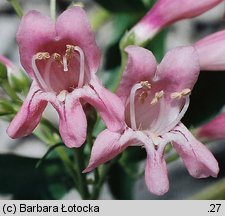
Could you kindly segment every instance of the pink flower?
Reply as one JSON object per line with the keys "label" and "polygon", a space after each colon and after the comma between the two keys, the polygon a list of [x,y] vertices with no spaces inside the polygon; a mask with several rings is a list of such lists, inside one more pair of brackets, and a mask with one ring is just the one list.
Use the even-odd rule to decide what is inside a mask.
{"label": "pink flower", "polygon": [[207,11],[224,0],[198,0],[200,1],[192,0],[158,0],[153,7],[141,20],[131,31],[135,33],[135,40],[138,44],[146,41],[152,38],[163,28],[179,20],[191,18],[195,17]]}
{"label": "pink flower", "polygon": [[23,17],[17,35],[17,40],[19,47],[20,56],[22,65],[33,81],[29,93],[20,110],[9,126],[7,130],[8,135],[13,138],[17,138],[28,135],[35,129],[48,102],[52,104],[59,114],[59,130],[64,143],[69,147],[79,147],[84,143],[86,136],[87,123],[85,114],[81,106],[87,102],[97,108],[101,116],[110,130],[115,131],[121,129],[124,115],[120,114],[123,109],[123,105],[118,97],[107,90],[101,84],[95,74],[99,66],[100,58],[100,54],[86,16],[84,11],[79,7],[75,7],[67,10],[59,16],[55,23],[48,17],[36,11],[31,11]]}
{"label": "pink flower", "polygon": [[224,140],[225,138],[225,112],[222,113],[218,115],[218,116],[214,118],[210,121],[209,122],[202,125],[196,130],[196,136],[197,136],[202,139],[207,139],[208,141],[219,140]]}
{"label": "pink flower", "polygon": [[147,153],[147,159],[145,171],[145,180],[148,188],[153,194],[162,195],[168,191],[169,185],[166,164],[164,157],[164,148],[170,141],[181,157],[191,175],[197,178],[204,178],[210,176],[216,177],[219,170],[217,162],[213,156],[205,146],[195,139],[185,126],[180,122],[185,113],[188,108],[189,102],[189,96],[194,85],[198,77],[200,69],[196,52],[193,47],[181,47],[168,52],[162,61],[158,66],[152,53],[146,49],[135,46],[130,46],[125,49],[128,54],[128,62],[117,93],[125,105],[125,120],[126,126],[119,132],[112,132],[106,128],[97,138],[93,147],[89,164],[84,172],[90,171],[101,164],[111,159],[120,153],[129,146],[141,146],[145,148]]}
{"label": "pink flower", "polygon": [[199,59],[201,70],[217,70],[215,71],[221,70],[225,70],[225,29],[221,31],[217,32],[206,37],[200,40],[194,45],[197,51],[199,58]]}

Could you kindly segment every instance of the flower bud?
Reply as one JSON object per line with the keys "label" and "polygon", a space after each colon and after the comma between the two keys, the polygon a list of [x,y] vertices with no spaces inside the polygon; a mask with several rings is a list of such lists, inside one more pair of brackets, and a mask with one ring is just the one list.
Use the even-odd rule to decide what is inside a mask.
{"label": "flower bud", "polygon": [[198,41],[194,46],[196,49],[199,56],[199,61],[201,70],[217,70],[215,71],[221,70],[225,70],[225,30],[223,30],[216,33],[210,35]]}
{"label": "flower bud", "polygon": [[135,40],[136,44],[140,44],[146,41],[151,39],[163,28],[175,22],[183,19],[187,19],[195,17],[207,11],[223,1],[224,0],[203,0],[199,1],[193,0],[158,0],[152,8],[134,27],[131,31],[135,33]]}

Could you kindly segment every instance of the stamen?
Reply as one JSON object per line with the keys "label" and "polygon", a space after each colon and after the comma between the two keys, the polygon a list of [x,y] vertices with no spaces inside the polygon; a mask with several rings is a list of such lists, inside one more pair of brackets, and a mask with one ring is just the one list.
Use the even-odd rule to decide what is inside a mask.
{"label": "stamen", "polygon": [[60,102],[64,102],[66,98],[66,96],[68,92],[66,90],[62,90],[57,96],[57,98]]}
{"label": "stamen", "polygon": [[68,61],[71,59],[73,52],[74,54],[75,46],[73,45],[66,45],[66,49],[67,47],[66,52],[66,57]]}
{"label": "stamen", "polygon": [[68,67],[66,55],[64,55],[63,58],[63,59],[64,72],[67,72],[68,71]]}
{"label": "stamen", "polygon": [[141,81],[140,83],[143,89],[146,90],[152,89],[151,88],[151,84],[147,81]]}
{"label": "stamen", "polygon": [[137,130],[136,120],[135,115],[135,101],[136,91],[140,89],[149,90],[151,88],[151,84],[147,81],[143,81],[141,82],[136,84],[132,87],[130,95],[130,114],[131,128],[135,130]]}
{"label": "stamen", "polygon": [[85,70],[84,72],[85,64],[85,58],[83,50],[79,47],[77,46],[75,46],[74,49],[75,50],[79,53],[80,57],[80,74],[78,84],[78,88],[83,86],[84,80],[84,76]]}
{"label": "stamen", "polygon": [[191,91],[191,90],[187,88],[185,89],[184,89],[180,92],[175,92],[171,94],[171,99],[181,99],[183,97],[190,95]]}
{"label": "stamen", "polygon": [[136,84],[132,87],[130,95],[130,114],[131,128],[135,130],[137,130],[137,128],[135,116],[135,98],[136,92],[137,90],[142,88],[142,86],[139,82],[138,84]]}
{"label": "stamen", "polygon": [[50,54],[47,52],[37,52],[39,53],[35,53],[37,54],[35,55],[37,60],[45,60],[49,58],[50,58]]}
{"label": "stamen", "polygon": [[148,93],[146,91],[142,91],[139,96],[139,99],[142,104],[144,104],[146,97],[147,99]]}
{"label": "stamen", "polygon": [[59,65],[63,65],[63,63],[61,59],[61,55],[57,53],[55,53],[52,55],[54,59]]}
{"label": "stamen", "polygon": [[155,95],[150,104],[153,105],[154,105],[159,102],[159,100],[163,97],[164,93],[163,89],[162,91],[158,92],[155,93]]}
{"label": "stamen", "polygon": [[162,131],[168,132],[170,130],[176,126],[181,120],[185,114],[188,108],[190,103],[190,99],[189,96],[186,96],[185,99],[185,103],[182,109],[176,119],[171,122],[167,127],[161,130]]}
{"label": "stamen", "polygon": [[50,58],[50,54],[47,52],[40,52],[38,53],[32,57],[32,66],[34,73],[35,77],[37,80],[40,86],[45,90],[49,89],[48,88],[47,84],[46,84],[39,71],[36,64],[36,60],[45,60],[49,58]]}

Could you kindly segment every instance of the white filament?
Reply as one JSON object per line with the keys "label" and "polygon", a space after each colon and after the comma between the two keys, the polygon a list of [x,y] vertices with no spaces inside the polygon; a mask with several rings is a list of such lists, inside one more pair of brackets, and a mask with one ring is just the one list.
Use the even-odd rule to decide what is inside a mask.
{"label": "white filament", "polygon": [[45,68],[45,77],[46,83],[50,84],[48,86],[48,87],[50,91],[54,92],[54,90],[49,86],[51,86],[50,83],[50,74],[51,70],[50,72],[53,61],[54,63],[54,58],[51,57],[48,62]]}
{"label": "white filament", "polygon": [[153,132],[156,133],[158,131],[162,124],[164,119],[165,119],[165,118],[164,114],[165,116],[166,105],[164,97],[162,97],[158,103],[159,103],[159,112],[158,117],[155,123],[153,123],[151,124],[155,126],[152,129]]}
{"label": "white filament", "polygon": [[179,114],[170,124],[165,127],[160,129],[160,132],[167,132],[175,127],[181,120],[185,114],[188,108],[190,103],[190,99],[189,96],[186,96],[185,99],[185,103],[182,109]]}
{"label": "white filament", "polygon": [[132,87],[130,95],[130,115],[131,127],[132,129],[137,130],[136,120],[135,115],[135,100],[136,92],[137,90],[142,88],[142,86],[139,82],[138,84],[136,84]]}
{"label": "white filament", "polygon": [[36,65],[36,56],[35,54],[32,58],[32,66],[34,73],[36,79],[40,85],[45,91],[46,89],[47,91],[48,87],[45,82],[40,73]]}
{"label": "white filament", "polygon": [[78,87],[82,87],[84,82],[84,76],[85,70],[84,72],[85,63],[85,59],[83,50],[79,47],[77,46],[75,46],[74,50],[75,50],[79,53],[80,57],[80,74],[78,83]]}
{"label": "white filament", "polygon": [[64,72],[67,72],[68,70],[68,65],[66,56],[64,54],[63,58],[63,62]]}

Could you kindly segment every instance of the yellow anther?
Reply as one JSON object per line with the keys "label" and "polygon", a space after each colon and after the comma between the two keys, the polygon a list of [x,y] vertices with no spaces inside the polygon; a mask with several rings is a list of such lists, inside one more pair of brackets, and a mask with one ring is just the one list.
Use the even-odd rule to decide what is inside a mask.
{"label": "yellow anther", "polygon": [[162,91],[158,92],[155,93],[155,95],[150,104],[153,105],[154,105],[159,102],[159,100],[163,97],[164,93],[163,89]]}
{"label": "yellow anther", "polygon": [[50,58],[50,54],[47,52],[39,52],[37,53],[36,54],[36,59],[39,60],[45,60],[49,58]]}
{"label": "yellow anther", "polygon": [[180,98],[185,97],[189,95],[190,95],[191,91],[190,89],[186,88],[187,89],[183,89],[181,92],[177,92],[171,93],[171,98],[174,99],[182,99]]}
{"label": "yellow anther", "polygon": [[66,98],[66,96],[68,92],[66,90],[62,90],[57,96],[57,98],[60,102],[64,102]]}
{"label": "yellow anther", "polygon": [[75,46],[73,45],[66,45],[66,49],[67,47],[66,52],[66,58],[69,59],[70,59],[75,49]]}
{"label": "yellow anther", "polygon": [[140,83],[143,89],[147,90],[151,89],[151,84],[147,81],[141,81]]}
{"label": "yellow anther", "polygon": [[57,53],[55,53],[52,55],[55,61],[59,64],[63,64],[61,57],[61,55]]}
{"label": "yellow anther", "polygon": [[181,96],[186,96],[190,95],[191,91],[190,89],[186,88],[187,89],[183,89],[181,93],[183,95]]}
{"label": "yellow anther", "polygon": [[142,104],[144,104],[146,97],[147,99],[148,93],[146,91],[142,91],[139,96],[139,99]]}

